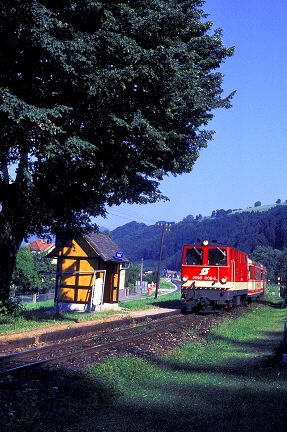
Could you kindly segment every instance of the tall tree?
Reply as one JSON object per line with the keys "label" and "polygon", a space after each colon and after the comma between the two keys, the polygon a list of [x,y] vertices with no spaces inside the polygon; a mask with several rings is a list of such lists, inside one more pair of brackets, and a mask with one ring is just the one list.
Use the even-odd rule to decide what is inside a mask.
{"label": "tall tree", "polygon": [[277,283],[277,278],[279,275],[282,279],[283,274],[285,281],[286,269],[286,261],[284,266],[285,267],[281,266],[282,262],[282,256],[286,257],[286,253],[283,252],[277,249],[274,249],[270,246],[267,247],[263,246],[257,246],[255,250],[250,254],[251,259],[259,262],[264,265],[267,269],[267,278],[273,283]]}
{"label": "tall tree", "polygon": [[35,266],[34,258],[32,252],[28,248],[24,247],[20,247],[16,257],[16,261],[14,269],[12,278],[12,282],[14,286],[15,294],[20,295],[27,293],[33,293],[37,292],[40,288],[41,282],[39,275]]}
{"label": "tall tree", "polygon": [[55,274],[56,268],[52,263],[52,259],[47,257],[44,253],[36,252],[32,252],[26,247],[20,247],[16,257],[16,261],[12,277],[12,285],[15,295],[29,294],[34,293],[44,293],[54,288],[55,286]]}
{"label": "tall tree", "polygon": [[106,206],[123,203],[148,203],[164,198],[159,189],[159,182],[167,172],[175,175],[190,171],[201,150],[212,137],[213,131],[204,129],[217,107],[229,108],[232,95],[222,97],[223,74],[216,71],[234,49],[223,47],[221,30],[211,31],[212,26],[202,8],[205,0],[126,0],[121,2],[82,0],[2,0],[0,20],[1,47],[0,52],[0,133],[1,137],[0,160],[1,167],[0,188],[1,211],[0,216],[0,246],[3,253],[0,264],[0,299],[7,300],[16,254],[22,240],[30,234],[43,235],[50,233],[65,237],[92,228],[91,217],[106,214]]}
{"label": "tall tree", "polygon": [[137,280],[138,282],[140,279],[141,266],[140,264],[136,265],[130,264],[129,268],[126,270],[125,275],[125,281],[127,285],[131,285],[129,284],[135,285]]}

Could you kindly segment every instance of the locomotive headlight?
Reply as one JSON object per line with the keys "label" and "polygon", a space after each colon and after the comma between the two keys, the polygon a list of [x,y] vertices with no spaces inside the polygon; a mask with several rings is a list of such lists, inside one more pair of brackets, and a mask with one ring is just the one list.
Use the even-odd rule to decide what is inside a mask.
{"label": "locomotive headlight", "polygon": [[183,276],[182,279],[183,282],[187,282],[188,280],[188,276]]}
{"label": "locomotive headlight", "polygon": [[227,280],[227,279],[228,278],[224,277],[220,279],[221,284],[226,284]]}
{"label": "locomotive headlight", "polygon": [[202,244],[203,246],[207,246],[209,243],[209,241],[207,240],[203,240]]}

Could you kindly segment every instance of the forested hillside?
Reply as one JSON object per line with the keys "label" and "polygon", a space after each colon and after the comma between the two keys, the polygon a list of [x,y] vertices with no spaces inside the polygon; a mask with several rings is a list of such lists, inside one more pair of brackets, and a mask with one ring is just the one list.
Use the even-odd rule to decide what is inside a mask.
{"label": "forested hillside", "polygon": [[[188,218],[171,226],[171,230],[165,233],[162,258],[162,268],[176,270],[180,269],[181,250],[183,245],[192,243],[198,239],[216,240],[220,243],[237,248],[260,259],[264,264],[269,266],[269,275],[276,276],[285,274],[285,267],[287,251],[287,205],[279,205],[265,212],[252,211],[232,214],[224,214],[220,216],[195,220]],[[147,226],[143,223],[131,222],[112,231],[113,239],[122,249],[133,264],[138,264],[143,257],[145,270],[157,268],[162,227],[158,225]],[[270,262],[276,258],[276,268]],[[279,268],[279,260],[281,263]]]}

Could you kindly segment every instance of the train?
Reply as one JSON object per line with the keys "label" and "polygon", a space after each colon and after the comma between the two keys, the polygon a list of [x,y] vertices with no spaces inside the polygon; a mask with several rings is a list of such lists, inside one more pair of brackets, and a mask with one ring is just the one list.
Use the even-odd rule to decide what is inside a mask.
{"label": "train", "polygon": [[227,309],[248,304],[253,300],[258,300],[263,297],[266,289],[266,268],[261,264],[250,259],[247,254],[231,247],[205,240],[202,242],[183,246],[181,269],[181,298],[186,307],[186,312],[209,312],[221,314]]}

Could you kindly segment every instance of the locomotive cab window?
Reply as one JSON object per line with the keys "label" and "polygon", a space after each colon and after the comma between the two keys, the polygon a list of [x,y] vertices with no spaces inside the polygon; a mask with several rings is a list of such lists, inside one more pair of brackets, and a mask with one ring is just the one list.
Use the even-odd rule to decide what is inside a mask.
{"label": "locomotive cab window", "polygon": [[184,264],[189,265],[202,265],[202,261],[203,251],[201,248],[188,248],[190,249],[186,249],[184,260]]}
{"label": "locomotive cab window", "polygon": [[227,264],[226,260],[227,256],[227,253],[225,249],[215,248],[217,249],[209,249],[208,254],[208,265],[215,266],[226,266]]}

